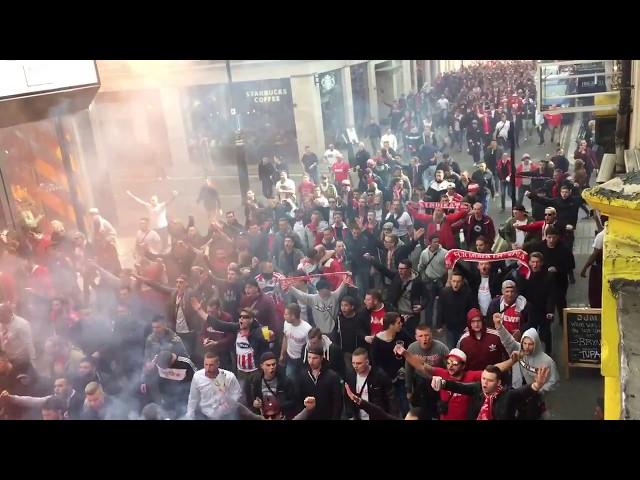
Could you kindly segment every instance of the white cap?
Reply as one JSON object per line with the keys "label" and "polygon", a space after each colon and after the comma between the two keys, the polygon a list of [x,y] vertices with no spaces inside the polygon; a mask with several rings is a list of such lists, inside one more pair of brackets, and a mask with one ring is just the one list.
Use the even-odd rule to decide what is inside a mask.
{"label": "white cap", "polygon": [[453,357],[457,359],[461,362],[466,363],[467,361],[467,357],[465,353],[461,350],[457,348],[453,348],[449,353],[446,358]]}

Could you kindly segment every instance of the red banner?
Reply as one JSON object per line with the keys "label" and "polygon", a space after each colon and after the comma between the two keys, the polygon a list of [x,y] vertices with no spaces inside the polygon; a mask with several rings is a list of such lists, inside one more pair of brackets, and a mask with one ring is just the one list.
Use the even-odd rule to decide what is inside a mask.
{"label": "red banner", "polygon": [[523,250],[515,250],[499,253],[489,253],[487,254],[458,249],[453,249],[448,251],[445,257],[445,264],[448,269],[452,269],[459,260],[475,262],[491,262],[509,260],[516,260],[520,266],[519,271],[528,279],[530,275],[530,268],[528,264],[528,254]]}
{"label": "red banner", "polygon": [[421,201],[417,202],[413,202],[420,208],[431,209],[440,208],[444,210],[453,209],[461,210],[461,209],[465,208],[461,202],[430,202]]}

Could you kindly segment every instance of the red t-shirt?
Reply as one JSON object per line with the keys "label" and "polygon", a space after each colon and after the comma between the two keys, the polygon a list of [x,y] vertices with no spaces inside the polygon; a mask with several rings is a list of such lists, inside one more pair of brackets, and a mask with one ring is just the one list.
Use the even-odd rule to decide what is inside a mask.
{"label": "red t-shirt", "polygon": [[[441,401],[448,402],[448,409],[446,414],[441,414],[440,420],[466,420],[468,407],[472,397],[455,393],[443,389],[439,391]],[[461,379],[458,379],[450,375],[445,368],[433,367],[433,376],[439,376],[446,380],[460,381],[465,383],[480,382],[482,371],[465,371]]]}
{"label": "red t-shirt", "polygon": [[335,183],[340,184],[343,180],[347,180],[349,177],[349,172],[350,164],[347,162],[335,162],[331,168],[335,175]]}
{"label": "red t-shirt", "polygon": [[299,191],[302,196],[307,195],[313,195],[315,185],[313,182],[309,181],[302,181],[299,186]]}
{"label": "red t-shirt", "polygon": [[384,305],[378,310],[371,311],[370,314],[371,335],[374,336],[383,330],[383,318],[385,314],[385,309]]}
{"label": "red t-shirt", "polygon": [[520,330],[521,322],[521,313],[516,310],[516,303],[506,308],[503,313],[503,325],[512,335],[515,330]]}

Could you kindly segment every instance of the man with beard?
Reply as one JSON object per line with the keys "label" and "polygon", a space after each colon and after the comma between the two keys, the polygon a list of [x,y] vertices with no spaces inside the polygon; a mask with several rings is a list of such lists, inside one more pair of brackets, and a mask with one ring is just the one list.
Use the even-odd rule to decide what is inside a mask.
{"label": "man with beard", "polygon": [[0,401],[5,401],[22,408],[31,410],[38,409],[42,411],[44,418],[45,405],[51,398],[61,402],[63,418],[74,420],[79,418],[83,406],[84,398],[83,393],[78,393],[72,386],[72,382],[63,376],[54,380],[53,393],[54,394],[40,397],[24,395],[14,395],[5,390],[0,395]]}
{"label": "man with beard", "polygon": [[352,370],[352,354],[357,348],[368,346],[364,338],[370,334],[370,317],[366,308],[357,309],[354,298],[345,295],[340,302],[340,310],[336,322],[336,327],[331,340],[337,344],[343,353],[345,365],[345,371]]}
{"label": "man with beard", "polygon": [[291,231],[291,234],[287,234],[284,238],[284,242],[283,249],[279,252],[276,263],[278,269],[280,273],[286,276],[291,276],[296,272],[297,267],[304,257],[303,253],[299,248],[295,248],[296,239],[297,235]]}
{"label": "man with beard", "polygon": [[257,280],[253,279],[249,279],[245,281],[245,293],[240,300],[239,309],[248,309],[254,311],[257,322],[262,326],[266,326],[278,336],[282,333],[283,325],[283,321],[279,319],[273,301],[261,291]]}
{"label": "man with beard", "polygon": [[230,264],[227,270],[226,276],[226,280],[218,279],[216,278],[218,289],[222,303],[222,309],[233,317],[236,315],[239,310],[240,299],[244,293],[244,282],[241,278],[240,272],[236,264],[235,266]]}
{"label": "man with beard", "polygon": [[319,180],[318,177],[318,158],[316,154],[312,152],[310,146],[305,146],[303,155],[301,161],[304,167],[305,171],[313,181],[313,182],[317,184]]}

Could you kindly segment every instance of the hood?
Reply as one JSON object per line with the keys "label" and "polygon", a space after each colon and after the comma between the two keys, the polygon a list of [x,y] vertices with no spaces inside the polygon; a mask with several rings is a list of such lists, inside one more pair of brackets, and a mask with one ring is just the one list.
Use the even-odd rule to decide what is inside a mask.
{"label": "hood", "polygon": [[434,180],[433,180],[428,188],[438,191],[446,190],[447,189],[448,181],[444,180],[443,181],[439,183]]}
{"label": "hood", "polygon": [[539,350],[540,342],[539,335],[536,329],[535,328],[531,328],[527,330],[526,330],[522,336],[522,340],[526,337],[530,338],[534,343],[534,350],[532,355],[530,355],[535,357]]}
{"label": "hood", "polygon": [[[324,361],[330,361],[330,347],[333,342],[332,342],[327,335],[323,334],[322,337],[324,357]],[[307,353],[309,344],[308,345],[308,340],[304,347],[303,356],[304,361],[306,364]]]}
{"label": "hood", "polygon": [[540,391],[543,393],[554,390],[557,386],[558,380],[557,368],[552,358],[547,355],[541,347],[541,345],[538,333],[533,327],[524,332],[522,338],[527,337],[534,341],[534,350],[532,354],[524,356],[513,368],[513,387],[516,388],[522,385],[523,377],[527,384],[535,382],[536,368],[547,367],[551,369],[549,378],[547,382]]}

